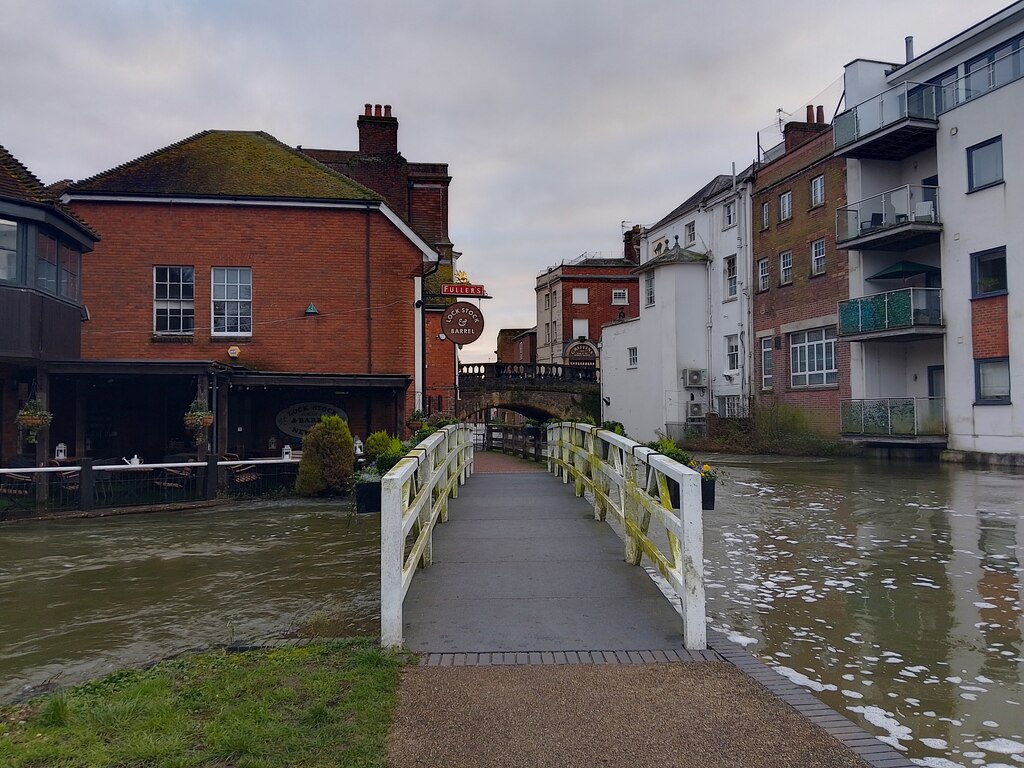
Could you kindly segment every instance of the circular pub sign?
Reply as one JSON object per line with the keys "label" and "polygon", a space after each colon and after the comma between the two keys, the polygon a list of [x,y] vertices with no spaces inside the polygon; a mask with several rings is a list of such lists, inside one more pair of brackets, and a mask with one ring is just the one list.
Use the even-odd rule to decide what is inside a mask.
{"label": "circular pub sign", "polygon": [[347,421],[347,414],[341,409],[333,405],[325,403],[306,402],[293,405],[283,409],[276,415],[276,426],[281,432],[292,437],[302,438],[310,428],[319,423],[323,415],[336,415]]}
{"label": "circular pub sign", "polygon": [[584,366],[596,366],[596,349],[588,342],[581,341],[575,342],[568,346],[565,356],[569,365]]}
{"label": "circular pub sign", "polygon": [[474,342],[480,337],[484,328],[484,319],[481,310],[476,306],[467,302],[456,302],[448,307],[442,315],[441,320],[441,329],[447,340],[460,345]]}

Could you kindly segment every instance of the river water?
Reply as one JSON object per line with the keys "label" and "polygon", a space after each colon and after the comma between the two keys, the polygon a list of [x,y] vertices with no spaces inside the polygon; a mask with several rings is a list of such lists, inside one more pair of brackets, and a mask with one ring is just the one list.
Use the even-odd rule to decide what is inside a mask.
{"label": "river water", "polygon": [[[726,476],[718,485],[718,511],[705,513],[706,575],[709,621],[716,628],[839,711],[928,768],[1024,766],[1024,617],[1024,475],[931,464],[887,465],[862,461],[721,457]],[[65,685],[198,646],[279,636],[309,617],[326,614],[339,619],[339,634],[376,634],[379,630],[379,517],[354,515],[330,502],[257,501],[209,510],[0,526],[0,702],[47,684]]]}

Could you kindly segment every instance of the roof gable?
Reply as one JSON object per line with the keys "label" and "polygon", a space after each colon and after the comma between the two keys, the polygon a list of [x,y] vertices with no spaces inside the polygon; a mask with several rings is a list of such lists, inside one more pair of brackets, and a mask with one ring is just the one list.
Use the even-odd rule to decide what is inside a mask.
{"label": "roof gable", "polygon": [[37,177],[33,174],[2,146],[0,146],[0,196],[31,203],[52,203],[53,199]]}
{"label": "roof gable", "polygon": [[72,185],[66,190],[70,195],[85,194],[319,200],[381,201],[381,197],[366,187],[312,159],[263,132],[210,130],[203,132]]}

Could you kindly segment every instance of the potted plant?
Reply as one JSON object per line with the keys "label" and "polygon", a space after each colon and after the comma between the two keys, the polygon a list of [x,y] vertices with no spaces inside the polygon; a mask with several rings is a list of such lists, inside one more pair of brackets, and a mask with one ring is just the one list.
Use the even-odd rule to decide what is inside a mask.
{"label": "potted plant", "polygon": [[381,476],[377,471],[376,467],[371,466],[359,471],[356,475],[355,489],[356,509],[357,513],[379,513],[381,509]]}
{"label": "potted plant", "polygon": [[205,401],[197,398],[190,405],[184,416],[184,420],[185,426],[193,432],[195,444],[199,445],[202,441],[205,430],[213,424],[214,420],[214,414],[208,407]]}
{"label": "potted plant", "polygon": [[716,481],[719,473],[707,463],[702,464],[692,459],[689,466],[696,471],[700,473],[701,479],[701,488],[702,510],[715,510]]}
{"label": "potted plant", "polygon": [[417,431],[422,427],[424,422],[427,418],[427,414],[422,411],[417,409],[412,412],[406,422],[407,427],[413,431]]}
{"label": "potted plant", "polygon": [[20,428],[28,430],[26,440],[30,443],[36,443],[38,430],[47,426],[52,422],[53,416],[51,412],[45,409],[38,399],[33,398],[27,401],[15,417],[15,422]]}

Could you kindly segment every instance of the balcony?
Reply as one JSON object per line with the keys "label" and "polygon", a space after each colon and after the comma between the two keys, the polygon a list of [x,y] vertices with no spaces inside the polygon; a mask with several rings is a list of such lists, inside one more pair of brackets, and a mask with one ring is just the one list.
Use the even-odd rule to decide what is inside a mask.
{"label": "balcony", "polygon": [[899,397],[853,400],[844,400],[840,402],[841,430],[842,436],[870,442],[888,442],[942,444],[946,442],[946,427],[944,413],[944,397],[930,398]]}
{"label": "balcony", "polygon": [[897,85],[838,115],[835,119],[833,129],[836,154],[853,158],[891,160],[902,160],[925,149],[935,147],[941,89],[939,85],[908,83]]}
{"label": "balcony", "polygon": [[901,339],[908,336],[935,337],[945,332],[940,289],[922,288],[905,288],[840,302],[838,306],[838,336],[848,341],[860,341],[876,339]]}
{"label": "balcony", "polygon": [[903,251],[938,242],[943,227],[939,216],[939,188],[934,186],[905,185],[845,206],[837,210],[836,245],[837,249]]}

